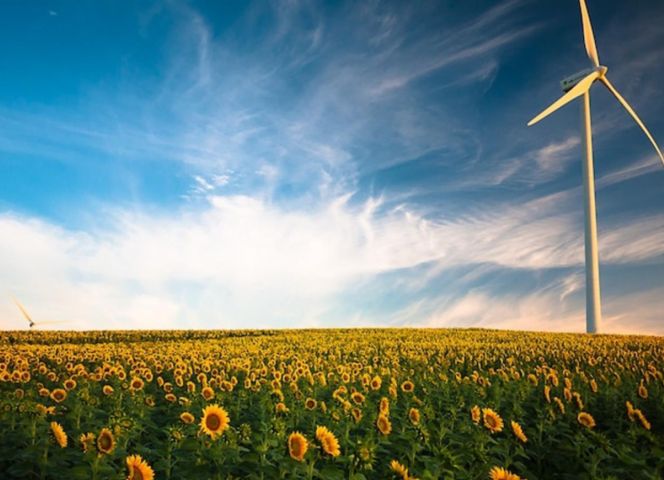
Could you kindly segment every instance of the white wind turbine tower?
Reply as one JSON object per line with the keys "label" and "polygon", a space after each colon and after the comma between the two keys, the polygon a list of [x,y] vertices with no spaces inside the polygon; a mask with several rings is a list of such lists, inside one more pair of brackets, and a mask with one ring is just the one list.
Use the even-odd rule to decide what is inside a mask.
{"label": "white wind turbine tower", "polygon": [[561,83],[564,95],[529,122],[527,126],[531,126],[576,98],[582,96],[582,122],[585,158],[583,165],[585,212],[585,259],[586,281],[586,333],[596,333],[601,319],[601,311],[598,248],[596,218],[594,178],[592,144],[592,133],[590,107],[590,89],[595,81],[600,81],[609,90],[628,112],[643,131],[654,147],[664,165],[664,157],[653,137],[633,109],[614,87],[606,77],[607,67],[600,65],[591,25],[585,0],[580,0],[580,4],[584,39],[586,51],[593,65],[592,69],[583,71],[564,79]]}

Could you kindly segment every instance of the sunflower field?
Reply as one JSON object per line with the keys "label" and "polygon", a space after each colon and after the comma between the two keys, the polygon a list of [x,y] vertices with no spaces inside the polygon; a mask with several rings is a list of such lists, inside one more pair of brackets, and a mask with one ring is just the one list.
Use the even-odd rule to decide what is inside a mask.
{"label": "sunflower field", "polygon": [[350,330],[226,331],[3,332],[0,341],[0,479],[186,479],[532,479],[663,479],[664,471],[664,338],[651,337],[530,333],[479,330],[356,329]]}

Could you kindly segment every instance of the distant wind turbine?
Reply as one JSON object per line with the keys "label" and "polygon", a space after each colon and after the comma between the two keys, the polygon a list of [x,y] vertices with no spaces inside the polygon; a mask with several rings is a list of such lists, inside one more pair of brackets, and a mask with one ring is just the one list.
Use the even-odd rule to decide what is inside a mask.
{"label": "distant wind turbine", "polygon": [[587,54],[593,65],[591,69],[585,70],[562,80],[561,85],[565,94],[528,123],[531,126],[578,97],[583,96],[582,109],[582,127],[584,131],[584,146],[585,160],[583,164],[585,208],[585,259],[586,281],[586,333],[597,333],[601,319],[601,311],[598,252],[592,143],[592,132],[590,106],[590,89],[595,81],[601,81],[628,112],[643,131],[654,147],[664,166],[664,156],[654,139],[634,110],[613,86],[606,76],[608,68],[600,64],[591,24],[585,0],[580,0],[580,5],[583,28],[584,41]]}
{"label": "distant wind turbine", "polygon": [[41,321],[37,323],[34,322],[31,317],[23,306],[16,298],[12,297],[13,301],[21,312],[24,318],[28,321],[29,327],[31,330],[35,326],[39,326],[44,324],[65,323],[64,321]]}

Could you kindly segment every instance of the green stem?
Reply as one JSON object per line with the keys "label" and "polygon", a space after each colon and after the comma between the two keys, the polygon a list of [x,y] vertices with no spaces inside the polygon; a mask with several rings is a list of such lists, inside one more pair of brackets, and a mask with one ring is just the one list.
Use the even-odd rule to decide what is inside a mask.
{"label": "green stem", "polygon": [[36,438],[36,418],[33,418],[31,425],[31,443],[34,447],[35,444]]}
{"label": "green stem", "polygon": [[80,422],[82,410],[79,404],[77,404],[76,409],[76,430],[80,430]]}
{"label": "green stem", "polygon": [[170,448],[168,454],[167,459],[167,463],[166,478],[169,480],[170,480],[171,476],[171,455]]}
{"label": "green stem", "polygon": [[46,468],[48,461],[48,454],[49,446],[47,442],[42,459],[41,470],[40,475],[40,479],[43,479],[42,480],[46,478]]}
{"label": "green stem", "polygon": [[313,475],[315,462],[312,458],[308,463],[307,478],[310,480],[312,480],[313,479]]}
{"label": "green stem", "polygon": [[97,455],[94,460],[92,464],[92,480],[96,480],[98,471],[99,455]]}

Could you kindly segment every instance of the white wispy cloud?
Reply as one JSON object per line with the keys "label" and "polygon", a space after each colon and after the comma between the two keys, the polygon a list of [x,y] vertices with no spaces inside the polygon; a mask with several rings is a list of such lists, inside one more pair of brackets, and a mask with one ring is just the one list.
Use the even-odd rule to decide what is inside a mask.
{"label": "white wispy cloud", "polygon": [[654,153],[639,160],[637,160],[623,167],[608,173],[601,177],[596,182],[596,188],[598,189],[607,187],[613,185],[645,175],[660,172],[662,168],[659,160]]}
{"label": "white wispy cloud", "polygon": [[469,293],[453,300],[447,305],[440,308],[420,325],[430,327],[449,327],[460,325],[471,327],[512,329],[521,330],[561,331],[583,332],[585,328],[585,314],[577,309],[566,311],[563,304],[553,295],[545,292],[529,294],[493,296],[480,291]]}
{"label": "white wispy cloud", "polygon": [[[585,332],[585,308],[582,300],[572,301],[561,301],[555,290],[515,295],[494,295],[481,291],[473,291],[452,300],[436,309],[423,321],[412,321],[406,324],[417,327],[453,327],[461,325],[469,327],[566,332]],[[599,327],[603,333],[632,334],[649,334],[660,335],[664,334],[659,313],[664,307],[664,303],[661,289],[651,289],[640,293],[615,296],[605,296],[603,300],[603,319]]]}
{"label": "white wispy cloud", "polygon": [[[349,195],[319,206],[287,211],[258,197],[214,195],[206,208],[173,215],[146,214],[109,209],[107,227],[96,231],[72,231],[37,220],[13,215],[0,217],[0,284],[14,291],[27,305],[36,305],[35,318],[55,317],[90,322],[99,328],[148,327],[192,327],[287,326],[296,320],[300,326],[314,325],[330,315],[352,285],[369,284],[386,273],[418,268],[426,264],[436,265],[428,278],[458,265],[486,264],[504,268],[538,270],[581,266],[583,261],[580,222],[551,212],[561,196],[446,222],[434,222],[407,208],[385,209],[380,198],[355,206],[348,203]],[[612,230],[606,228],[601,245],[604,264],[631,263],[664,255],[663,217],[646,218]],[[558,311],[545,302],[561,301],[571,286],[569,282],[523,299],[522,317],[541,307],[540,316],[532,317],[530,327],[545,328]],[[473,298],[453,301],[437,315],[456,325],[482,324],[488,312],[470,321],[470,317],[489,301],[479,293]],[[423,304],[394,310],[394,322],[427,314]],[[5,328],[20,325],[20,317],[9,302],[0,309]],[[369,321],[361,308],[355,309],[356,318]]]}

